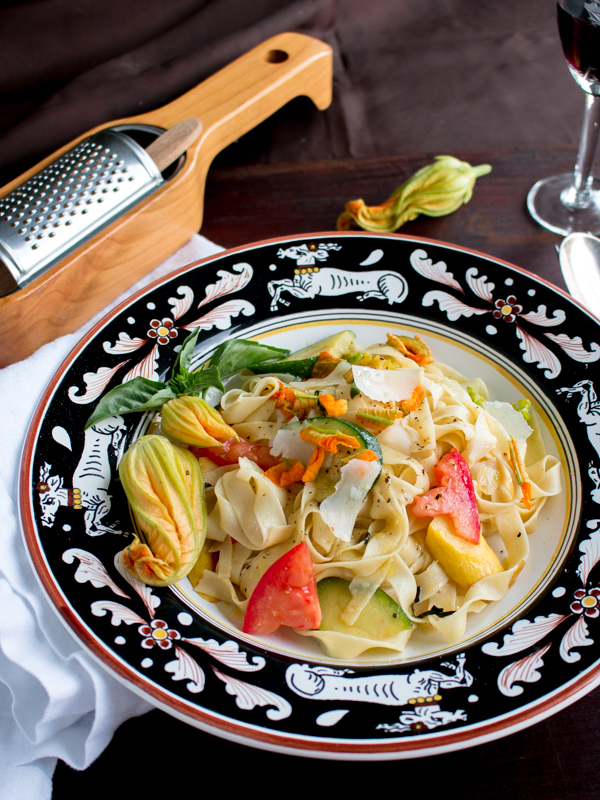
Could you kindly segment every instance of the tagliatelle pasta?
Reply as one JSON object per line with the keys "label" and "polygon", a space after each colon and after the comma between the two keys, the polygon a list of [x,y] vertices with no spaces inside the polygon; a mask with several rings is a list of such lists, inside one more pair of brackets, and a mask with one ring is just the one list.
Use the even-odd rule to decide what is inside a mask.
{"label": "tagliatelle pasta", "polygon": [[[345,630],[301,630],[302,635],[315,638],[326,653],[340,659],[353,658],[374,647],[400,654],[415,631],[438,631],[451,643],[463,638],[468,616],[505,597],[529,555],[528,535],[535,529],[546,499],[561,492],[560,462],[546,452],[533,412],[525,413],[500,398],[490,402],[480,379],[468,381],[453,369],[422,356],[423,342],[395,347],[393,334],[387,343],[361,348],[353,343],[349,350],[332,360],[306,380],[296,380],[291,374],[240,374],[237,387],[223,393],[219,413],[248,449],[233,464],[211,464],[209,452],[199,458],[207,483],[208,512],[207,540],[217,564],[205,570],[193,588],[205,597],[224,602],[233,619],[241,620],[253,591],[269,567],[298,544],[307,543],[318,583],[329,578],[343,579],[350,592],[340,615]],[[482,538],[502,541],[501,553],[487,555],[487,546],[461,553],[456,530],[445,513],[442,521],[415,515],[415,502],[437,486],[436,473],[443,458],[454,452],[465,462],[472,480]],[[410,625],[381,638],[349,633],[381,589],[402,610]],[[253,454],[266,449],[275,459],[300,462],[309,479],[278,486]],[[305,471],[316,448],[342,431],[336,453],[326,450],[315,473]],[[365,432],[364,442],[349,446],[351,427]],[[334,415],[326,428],[327,409]],[[331,398],[320,404],[319,393]],[[367,447],[374,437],[376,448]]]}

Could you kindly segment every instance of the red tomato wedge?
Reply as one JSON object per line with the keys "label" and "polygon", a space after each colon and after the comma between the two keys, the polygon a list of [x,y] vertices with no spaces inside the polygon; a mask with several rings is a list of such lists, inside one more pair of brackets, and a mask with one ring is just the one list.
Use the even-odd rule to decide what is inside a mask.
{"label": "red tomato wedge", "polygon": [[217,447],[204,448],[192,447],[190,449],[196,457],[207,457],[217,465],[222,466],[236,464],[241,457],[245,457],[253,461],[264,470],[268,469],[280,463],[281,459],[271,455],[269,447],[255,444],[242,440],[238,441],[232,438],[224,441]]}
{"label": "red tomato wedge", "polygon": [[424,495],[416,498],[411,509],[414,516],[418,518],[434,517],[444,514],[450,517],[458,536],[474,544],[478,544],[480,536],[480,524],[475,493],[469,468],[465,460],[457,450],[453,449],[440,460],[434,469],[435,477],[439,485]]}
{"label": "red tomato wedge", "polygon": [[250,634],[266,634],[274,632],[282,625],[302,630],[309,630],[319,628],[321,621],[321,611],[317,593],[314,567],[307,545],[303,542],[289,551],[277,560],[266,572],[257,585],[251,597],[244,617],[243,632]]}

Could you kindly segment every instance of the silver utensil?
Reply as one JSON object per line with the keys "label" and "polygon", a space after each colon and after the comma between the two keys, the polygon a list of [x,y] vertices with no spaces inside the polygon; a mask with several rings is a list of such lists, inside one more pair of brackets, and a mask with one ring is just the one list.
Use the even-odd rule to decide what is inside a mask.
{"label": "silver utensil", "polygon": [[596,317],[600,318],[600,239],[590,233],[574,232],[565,237],[559,249],[559,257],[562,273],[569,292],[574,298],[589,309]]}
{"label": "silver utensil", "polygon": [[[104,129],[83,140],[40,172],[0,199],[0,297],[19,288],[63,258],[165,183],[164,171],[177,159],[183,158],[186,149],[199,135],[203,125],[196,119],[190,118],[179,123],[167,131],[148,125],[123,125]],[[145,150],[128,133],[141,131],[156,137]]]}

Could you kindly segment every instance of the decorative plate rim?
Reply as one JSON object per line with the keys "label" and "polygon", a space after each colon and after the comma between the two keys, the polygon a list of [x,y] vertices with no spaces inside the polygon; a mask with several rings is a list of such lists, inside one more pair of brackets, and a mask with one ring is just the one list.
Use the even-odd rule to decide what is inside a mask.
{"label": "decorative plate rim", "polygon": [[473,746],[504,736],[533,724],[565,707],[586,694],[600,683],[600,659],[571,679],[515,710],[458,728],[442,730],[412,737],[397,736],[386,739],[342,739],[331,736],[290,733],[267,728],[231,718],[184,700],[144,676],[132,665],[127,663],[101,641],[100,637],[91,631],[65,596],[40,547],[36,523],[31,512],[33,501],[32,479],[35,448],[54,393],[70,367],[102,330],[142,297],[189,272],[240,253],[249,253],[271,245],[312,240],[353,238],[400,241],[471,255],[488,263],[509,268],[541,285],[583,312],[598,326],[600,321],[565,291],[547,280],[511,263],[470,248],[431,239],[400,234],[381,234],[351,231],[345,232],[327,231],[271,238],[229,249],[184,266],[144,287],[113,309],[86,333],[62,362],[43,393],[31,421],[21,461],[20,511],[26,550],[40,585],[63,622],[92,656],[125,685],[181,719],[223,737],[241,741],[252,746],[299,754],[315,753],[330,758],[360,755],[364,758],[405,758]]}

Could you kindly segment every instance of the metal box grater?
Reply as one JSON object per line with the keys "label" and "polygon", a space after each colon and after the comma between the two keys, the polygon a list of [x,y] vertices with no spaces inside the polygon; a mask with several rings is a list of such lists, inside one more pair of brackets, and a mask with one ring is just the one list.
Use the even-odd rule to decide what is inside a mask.
{"label": "metal box grater", "polygon": [[[42,271],[58,261],[107,226],[110,222],[163,184],[163,177],[152,159],[136,141],[116,127],[104,129],[85,139],[33,177],[0,200],[0,260],[4,266],[0,278],[0,296],[21,287]],[[143,126],[160,134],[162,129]]]}
{"label": "metal box grater", "polygon": [[[201,228],[204,212],[204,192],[207,173],[217,153],[297,96],[309,96],[320,110],[330,105],[332,94],[332,51],[328,44],[299,33],[285,32],[269,38],[169,104],[136,116],[121,119],[64,146],[0,190],[0,356],[0,368],[29,356],[45,343],[76,330],[190,240]],[[148,141],[190,119],[200,121],[203,130],[178,160],[164,166],[167,156],[158,143]],[[105,143],[100,137],[112,133],[128,133],[153,152],[147,153],[126,138]],[[146,158],[154,152],[164,179],[156,174]],[[133,159],[132,169],[124,173],[126,155],[118,155],[122,145]],[[80,144],[96,143],[101,147],[80,151]]]}

